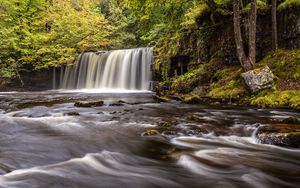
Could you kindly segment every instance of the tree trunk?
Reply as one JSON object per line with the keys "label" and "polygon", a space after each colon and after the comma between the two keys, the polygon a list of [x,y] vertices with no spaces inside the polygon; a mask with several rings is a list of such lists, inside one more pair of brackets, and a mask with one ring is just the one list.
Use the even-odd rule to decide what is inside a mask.
{"label": "tree trunk", "polygon": [[249,17],[249,57],[251,65],[254,66],[256,62],[256,34],[257,10],[257,0],[252,0],[251,5],[251,7]]}
{"label": "tree trunk", "polygon": [[240,63],[244,70],[244,71],[248,71],[252,69],[252,65],[249,58],[246,56],[243,45],[243,41],[241,33],[240,14],[240,0],[234,0],[233,5],[233,14],[234,28],[234,32],[235,40],[237,51],[237,55]]}
{"label": "tree trunk", "polygon": [[277,0],[272,0],[272,14],[271,12],[272,16],[272,47],[273,51],[276,51],[278,49],[278,45],[277,30],[277,19],[276,14],[277,4]]}

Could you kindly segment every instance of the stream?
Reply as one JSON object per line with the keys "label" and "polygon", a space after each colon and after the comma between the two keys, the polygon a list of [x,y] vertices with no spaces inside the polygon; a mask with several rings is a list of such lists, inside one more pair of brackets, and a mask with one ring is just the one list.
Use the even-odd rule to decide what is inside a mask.
{"label": "stream", "polygon": [[[197,187],[210,188],[290,188],[300,188],[300,150],[269,145],[258,144],[254,136],[255,132],[259,127],[292,116],[300,119],[300,113],[286,110],[261,109],[227,106],[190,105],[174,101],[169,103],[158,103],[153,100],[152,93],[131,93],[123,94],[51,91],[45,92],[22,92],[0,93],[0,188],[19,188],[97,188],[150,188],[154,187],[169,188]],[[82,100],[103,100],[106,105],[97,107],[85,108],[74,107],[74,102]],[[158,130],[159,135],[145,136],[146,130]],[[188,115],[197,115],[198,121],[187,120]]]}

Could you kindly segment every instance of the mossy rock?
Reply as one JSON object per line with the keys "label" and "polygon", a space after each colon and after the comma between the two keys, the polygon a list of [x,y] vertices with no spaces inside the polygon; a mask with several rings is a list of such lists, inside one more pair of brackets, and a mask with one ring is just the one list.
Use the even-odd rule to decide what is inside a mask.
{"label": "mossy rock", "polygon": [[167,128],[171,127],[176,124],[178,123],[176,121],[168,120],[166,121],[164,121],[158,122],[158,126],[160,127],[164,127]]}
{"label": "mossy rock", "polygon": [[192,114],[193,115],[188,115],[186,118],[187,120],[192,121],[200,121],[201,119],[198,115]]}
{"label": "mossy rock", "polygon": [[68,112],[63,114],[66,116],[79,116],[81,115],[77,112]]}
{"label": "mossy rock", "polygon": [[201,97],[196,95],[190,95],[192,96],[187,96],[183,99],[183,103],[184,102],[188,104],[198,104],[202,102]]}
{"label": "mossy rock", "polygon": [[300,121],[296,118],[294,117],[290,117],[285,119],[281,122],[288,124],[298,124],[300,127]]}
{"label": "mossy rock", "polygon": [[155,130],[148,130],[144,132],[143,131],[142,136],[153,136],[161,134],[158,132],[160,131]]}
{"label": "mossy rock", "polygon": [[277,125],[272,125],[261,127],[257,132],[256,136],[259,142],[260,143],[265,144],[276,145],[286,147],[300,148],[300,125],[279,124],[275,124]]}
{"label": "mossy rock", "polygon": [[168,97],[164,96],[162,96],[154,95],[153,98],[155,101],[160,102],[170,102],[170,99]]}
{"label": "mossy rock", "polygon": [[79,101],[75,103],[74,106],[77,107],[84,107],[82,108],[95,107],[102,106],[104,105],[104,101]]}

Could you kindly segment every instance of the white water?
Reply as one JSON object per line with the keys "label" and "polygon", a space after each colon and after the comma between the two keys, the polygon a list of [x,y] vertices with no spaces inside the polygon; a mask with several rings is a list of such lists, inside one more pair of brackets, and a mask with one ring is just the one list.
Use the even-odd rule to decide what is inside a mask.
{"label": "white water", "polygon": [[151,65],[153,58],[152,48],[140,48],[136,49],[118,50],[95,53],[91,52],[82,54],[78,57],[74,66],[65,67],[61,69],[61,72],[59,84],[59,89],[89,89],[112,90],[139,90],[146,91],[150,89],[151,77]]}

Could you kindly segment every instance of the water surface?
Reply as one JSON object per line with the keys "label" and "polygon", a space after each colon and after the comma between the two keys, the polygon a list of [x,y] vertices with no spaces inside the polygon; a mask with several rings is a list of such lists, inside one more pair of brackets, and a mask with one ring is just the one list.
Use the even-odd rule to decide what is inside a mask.
{"label": "water surface", "polygon": [[[104,94],[75,92],[63,92],[52,91],[33,93],[0,93],[0,187],[15,187],[19,188],[50,187],[104,187],[121,188],[128,187],[146,188],[157,187],[169,188],[184,187],[263,187],[300,187],[300,150],[267,145],[258,144],[253,136],[258,127],[275,122],[290,116],[300,118],[300,113],[284,110],[267,110],[248,108],[219,107],[200,105],[188,105],[177,102],[167,103],[156,103],[152,100],[151,93]],[[74,102],[80,100],[104,100],[106,106],[90,108],[80,108],[74,107]],[[162,135],[144,137],[140,135],[148,129],[157,129]],[[187,120],[187,116],[194,114],[201,118],[197,121]],[[78,112],[81,116],[68,116],[68,112]],[[163,126],[163,122],[170,122],[172,126]]]}

